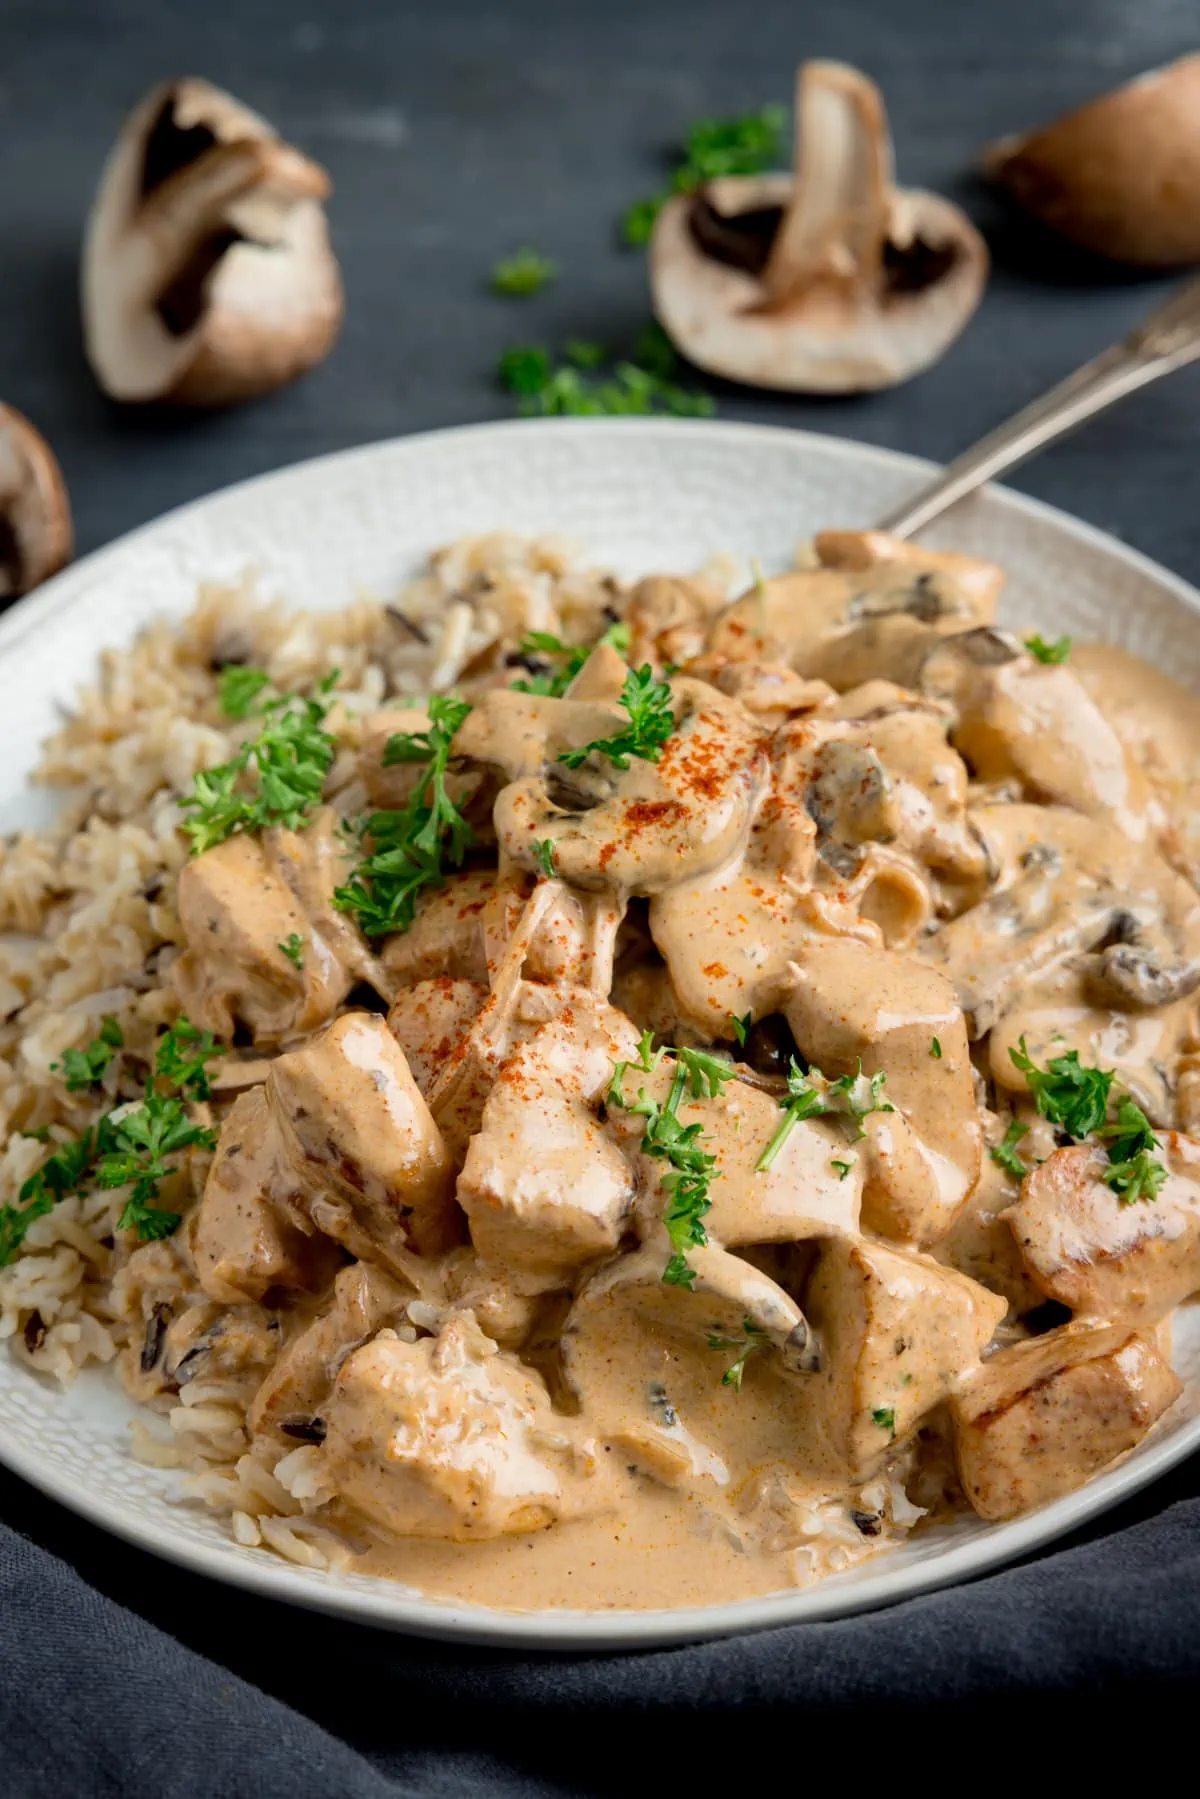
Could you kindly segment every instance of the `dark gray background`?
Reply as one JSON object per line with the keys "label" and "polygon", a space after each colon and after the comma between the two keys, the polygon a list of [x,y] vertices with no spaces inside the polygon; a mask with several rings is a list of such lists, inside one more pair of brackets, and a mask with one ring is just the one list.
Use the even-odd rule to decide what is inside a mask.
{"label": "dark gray background", "polygon": [[[175,504],[260,470],[368,439],[508,413],[490,372],[507,342],[584,336],[628,346],[648,313],[641,256],[616,247],[621,210],[660,179],[663,154],[691,119],[788,99],[796,60],[812,53],[855,59],[881,80],[892,112],[901,178],[959,196],[994,241],[996,271],[979,316],[942,364],[910,386],[871,399],[817,402],[716,389],[722,415],[831,431],[944,458],[1130,326],[1170,284],[1132,280],[1061,255],[1014,226],[969,174],[978,147],[1195,45],[1200,29],[1196,0],[629,0],[306,4],[299,0],[0,0],[0,397],[30,413],[58,451],[72,492],[82,550],[90,549]],[[205,1584],[113,1542],[1,1474],[0,1517],[76,1565],[93,1584],[252,1682],[293,1702],[426,1793],[474,1789],[504,1744],[494,1791],[643,1790],[619,1748],[624,1734],[661,1716],[663,1769],[690,1766],[691,1791],[707,1791],[696,1706],[724,1733],[752,1717],[758,1743],[781,1702],[840,1717],[856,1698],[908,1707],[992,1689],[1054,1693],[1119,1678],[1182,1679],[1195,1636],[1172,1610],[1175,1553],[1161,1536],[1110,1543],[1099,1560],[1050,1559],[1021,1587],[986,1582],[1001,1610],[985,1613],[965,1594],[943,1612],[848,1627],[641,1663],[522,1665],[503,1657],[449,1655],[313,1619]],[[301,384],[253,407],[214,418],[121,413],[95,392],[81,355],[75,294],[78,242],[100,164],[124,112],[153,81],[191,71],[227,86],[328,166],[336,186],[330,217],[349,295],[345,335],[328,363]],[[132,1634],[117,1613],[20,1557],[5,1602],[29,1624],[25,1639],[0,1637],[0,1695],[36,1734],[52,1771],[60,1718],[98,1792],[233,1792],[228,1776],[205,1776],[205,1736],[179,1749],[193,1664],[163,1663],[161,1639]],[[1200,581],[1198,373],[1190,370],[1143,394],[1020,474],[1019,484],[1092,520]],[[255,1731],[298,1755],[321,1754],[231,1680],[203,1683],[207,1743],[215,1755],[222,1707],[252,1734],[233,1745],[252,1771]],[[528,241],[560,260],[561,282],[526,305],[489,297],[485,277],[494,257]],[[1153,1516],[1196,1484],[1186,1468],[1108,1522]],[[52,1682],[69,1649],[97,1672],[92,1707]],[[579,1714],[604,1741],[553,1750],[542,1726]],[[129,1736],[107,1740],[104,1714],[144,1720],[147,1746],[135,1779]],[[282,1784],[283,1750],[260,1791],[316,1791],[317,1763]],[[919,1658],[904,1693],[886,1683],[910,1639]],[[1098,1629],[1085,1601],[1112,1581],[1112,1615]],[[1143,1564],[1159,1568],[1157,1587],[1115,1585]],[[320,1791],[349,1792],[351,1776],[332,1760]],[[160,1760],[153,1725],[167,1723],[173,1743]],[[1037,1659],[1018,1665],[1021,1641],[1037,1637]],[[19,1791],[59,1791],[52,1773]],[[356,1763],[353,1793],[377,1791]],[[787,1754],[788,1713],[771,1741]]]}

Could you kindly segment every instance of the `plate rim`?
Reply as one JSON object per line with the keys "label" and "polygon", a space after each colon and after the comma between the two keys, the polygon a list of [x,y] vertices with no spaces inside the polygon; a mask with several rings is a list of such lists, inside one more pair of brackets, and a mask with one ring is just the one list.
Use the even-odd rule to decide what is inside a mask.
{"label": "plate rim", "polygon": [[[1016,1520],[935,1553],[907,1568],[881,1556],[870,1572],[831,1577],[810,1587],[711,1605],[646,1611],[510,1610],[437,1599],[380,1578],[376,1590],[339,1588],[323,1573],[271,1560],[232,1541],[198,1542],[171,1536],[160,1524],[124,1513],[119,1502],[89,1490],[81,1473],[64,1472],[31,1449],[0,1436],[0,1462],[43,1494],[126,1542],[188,1570],[267,1597],[348,1619],[423,1637],[507,1648],[568,1652],[646,1649],[864,1613],[1000,1569],[1088,1522],[1161,1477],[1200,1446],[1200,1414],[1077,1491]],[[831,433],[737,420],[623,419],[499,419],[386,437],[284,464],[182,503],[92,551],[12,606],[0,620],[0,657],[8,654],[52,617],[85,600],[92,581],[137,544],[222,501],[285,483],[303,471],[314,476],[403,447],[419,455],[423,446],[511,436],[714,438],[793,446],[815,455],[928,479],[940,466],[925,457]],[[1066,510],[997,483],[981,492],[1018,516],[1030,517],[1127,566],[1200,614],[1200,592],[1186,579],[1111,534]]]}

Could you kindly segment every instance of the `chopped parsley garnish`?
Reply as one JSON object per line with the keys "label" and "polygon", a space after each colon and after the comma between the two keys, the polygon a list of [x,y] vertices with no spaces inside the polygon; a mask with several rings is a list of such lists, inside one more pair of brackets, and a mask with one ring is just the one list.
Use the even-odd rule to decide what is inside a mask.
{"label": "chopped parsley garnish", "polygon": [[1028,1054],[1025,1038],[1022,1034],[1018,1049],[1008,1051],[1014,1066],[1023,1073],[1041,1115],[1073,1139],[1080,1140],[1099,1129],[1106,1117],[1114,1072],[1081,1066],[1077,1050],[1049,1059],[1044,1070],[1038,1069]]}
{"label": "chopped parsley garnish", "polygon": [[151,1090],[141,1105],[109,1115],[103,1122],[104,1149],[95,1171],[99,1186],[106,1189],[131,1186],[131,1194],[117,1224],[120,1230],[136,1230],[142,1242],[170,1236],[182,1220],[180,1215],[156,1206],[160,1183],[172,1170],[167,1158],[191,1146],[215,1147],[217,1131],[192,1123],[184,1100]]}
{"label": "chopped parsley garnish", "polygon": [[1040,634],[1035,634],[1025,639],[1025,648],[1041,663],[1047,665],[1063,664],[1067,659],[1072,648],[1072,637],[1065,636],[1048,643]]}
{"label": "chopped parsley garnish", "polygon": [[753,1023],[753,1011],[749,1011],[741,1016],[732,1016],[730,1020],[730,1026],[734,1039],[740,1047],[745,1047],[748,1036]]}
{"label": "chopped parsley garnish", "polygon": [[853,1159],[844,1160],[838,1159],[831,1159],[830,1166],[838,1173],[839,1179],[844,1181],[851,1173],[855,1164]]}
{"label": "chopped parsley garnish", "polygon": [[940,1040],[936,1035],[931,1039],[930,1050],[930,1055],[935,1059],[942,1059],[943,1053],[942,1045]]}
{"label": "chopped parsley garnish", "polygon": [[1155,1199],[1166,1177],[1166,1167],[1152,1155],[1161,1146],[1145,1113],[1127,1094],[1119,1100],[1115,1121],[1105,1126],[1099,1133],[1105,1142],[1110,1162],[1102,1177],[1113,1190],[1121,1204]]}
{"label": "chopped parsley garnish", "polygon": [[1001,1143],[989,1147],[989,1157],[1017,1181],[1021,1181],[1029,1171],[1018,1152],[1017,1146],[1028,1132],[1029,1127],[1018,1119],[1011,1118]]}
{"label": "chopped parsley garnish", "polygon": [[221,670],[218,684],[220,705],[223,712],[230,719],[243,720],[249,716],[259,695],[271,683],[269,674],[261,669],[244,665],[230,664]]}
{"label": "chopped parsley garnish", "polygon": [[205,1065],[212,1058],[226,1053],[226,1047],[218,1042],[211,1033],[198,1030],[186,1017],[181,1016],[157,1041],[154,1072],[189,1098],[206,1101],[212,1093]]}
{"label": "chopped parsley garnish", "polygon": [[630,670],[623,684],[620,702],[630,718],[630,726],[608,738],[593,741],[579,748],[561,753],[558,760],[573,768],[578,767],[593,753],[605,756],[620,770],[628,768],[630,756],[655,763],[660,760],[663,747],[675,729],[672,694],[669,685],[656,680],[649,663],[636,670]]}
{"label": "chopped parsley garnish", "polygon": [[673,1052],[677,1061],[666,1103],[651,1098],[642,1087],[635,1102],[624,1097],[624,1077],[631,1067],[654,1073],[667,1051],[653,1049],[653,1034],[647,1030],[640,1039],[638,1062],[617,1061],[607,1095],[609,1105],[619,1106],[646,1121],[640,1147],[642,1153],[668,1162],[669,1167],[660,1180],[668,1198],[663,1220],[673,1251],[661,1277],[665,1284],[691,1288],[697,1278],[687,1259],[688,1250],[708,1243],[703,1217],[711,1208],[708,1188],[717,1174],[716,1159],[698,1146],[703,1127],[698,1121],[685,1126],[678,1119],[678,1107],[689,1088],[693,1098],[712,1097],[736,1071],[705,1052],[682,1049]]}
{"label": "chopped parsley garnish", "polygon": [[548,880],[556,878],[555,857],[555,847],[552,839],[535,840],[533,847],[535,858],[541,871]]}
{"label": "chopped parsley garnish", "polygon": [[140,1103],[121,1106],[54,1151],[19,1189],[17,1205],[0,1205],[0,1268],[9,1264],[17,1254],[32,1223],[69,1195],[85,1191],[92,1183],[108,1189],[131,1184],[131,1196],[119,1219],[119,1229],[135,1229],[141,1241],[168,1236],[177,1228],[181,1216],[155,1206],[161,1179],[172,1170],[166,1159],[193,1145],[213,1147],[217,1132],[191,1123],[187,1100],[208,1098],[210,1090],[204,1063],[214,1055],[224,1053],[224,1047],[182,1017],[157,1040],[154,1076],[179,1090],[171,1096],[151,1088]]}
{"label": "chopped parsley garnish", "polygon": [[81,1136],[62,1145],[24,1182],[19,1191],[17,1205],[6,1204],[0,1207],[0,1268],[9,1265],[17,1254],[32,1223],[52,1210],[57,1203],[69,1195],[82,1190],[93,1160],[95,1133],[89,1127]]}
{"label": "chopped parsley garnish", "polygon": [[606,368],[607,355],[599,345],[573,342],[566,346],[564,360],[557,363],[545,346],[512,347],[501,356],[496,372],[501,385],[518,397],[518,412],[524,416],[665,416],[710,417],[716,410],[711,395],[682,387],[665,372],[665,360],[657,350],[649,351],[655,366],[643,366],[641,344],[633,359],[618,359]]}
{"label": "chopped parsley garnish", "polygon": [[67,1090],[73,1092],[84,1091],[99,1081],[124,1043],[123,1031],[114,1017],[105,1017],[102,1021],[99,1033],[83,1050],[71,1049],[64,1051],[61,1063],[51,1063],[51,1071],[62,1073]]}
{"label": "chopped parsley garnish", "polygon": [[792,1058],[787,1079],[788,1098],[783,1104],[781,1122],[755,1163],[756,1172],[768,1170],[797,1124],[812,1117],[838,1115],[854,1121],[855,1129],[851,1142],[858,1141],[864,1135],[863,1120],[873,1112],[893,1112],[894,1106],[882,1097],[887,1075],[882,1070],[869,1077],[864,1074],[860,1059],[854,1072],[831,1081],[816,1067],[805,1070]]}
{"label": "chopped parsley garnish", "polygon": [[719,1351],[738,1351],[736,1358],[723,1373],[721,1384],[740,1391],[747,1359],[754,1351],[765,1346],[768,1334],[747,1317],[742,1320],[742,1336],[724,1337],[718,1332],[708,1332],[708,1348]]}
{"label": "chopped parsley garnish", "polygon": [[1153,1154],[1162,1147],[1146,1114],[1127,1093],[1119,1096],[1115,1121],[1106,1123],[1114,1072],[1080,1066],[1077,1050],[1049,1061],[1045,1071],[1038,1070],[1028,1056],[1024,1037],[1020,1039],[1020,1052],[1009,1050],[1014,1064],[1024,1072],[1041,1114],[1070,1138],[1080,1142],[1095,1133],[1105,1143],[1109,1162],[1101,1177],[1113,1190],[1121,1204],[1156,1200],[1168,1170]]}
{"label": "chopped parsley garnish", "polygon": [[277,947],[294,965],[298,970],[302,970],[304,966],[304,940],[300,933],[292,932],[287,939],[279,942]]}
{"label": "chopped parsley garnish", "polygon": [[254,833],[279,823],[295,831],[319,799],[336,751],[336,740],[322,728],[329,707],[325,696],[337,678],[337,671],[319,686],[317,696],[285,695],[267,702],[261,711],[262,728],[258,736],[247,741],[230,761],[195,774],[192,792],[179,803],[192,816],[184,818],[181,829],[191,838],[192,854],[202,854],[238,832]]}
{"label": "chopped parsley garnish", "polygon": [[527,679],[518,679],[510,683],[515,690],[561,698],[597,647],[610,646],[624,656],[629,647],[631,628],[626,622],[616,622],[607,628],[593,644],[570,646],[549,632],[530,632],[523,637],[518,647],[518,654],[524,657],[552,657],[562,659],[562,665],[556,672],[533,675]]}
{"label": "chopped parsley garnish", "polygon": [[873,1409],[872,1414],[873,1421],[878,1428],[888,1431],[894,1439],[896,1432],[896,1422],[895,1411],[893,1407],[878,1407]]}
{"label": "chopped parsley garnish", "polygon": [[755,174],[779,164],[784,154],[781,135],[786,119],[786,109],[777,105],[766,105],[756,113],[725,120],[701,119],[690,128],[683,146],[683,159],[674,170],[670,187],[662,193],[636,202],[624,216],[621,233],[626,244],[637,247],[649,242],[657,216],[672,193],[689,192],[720,176]]}
{"label": "chopped parsley garnish", "polygon": [[528,297],[535,294],[556,277],[559,265],[526,245],[493,265],[490,284],[493,292],[508,297]]}
{"label": "chopped parsley garnish", "polygon": [[384,750],[383,765],[420,764],[423,769],[404,809],[374,812],[365,820],[365,835],[371,839],[372,852],[354,871],[348,883],[334,891],[338,908],[353,913],[360,927],[370,937],[408,929],[413,920],[417,899],[425,889],[442,887],[446,862],[457,868],[476,837],[446,788],[452,738],[472,708],[466,701],[436,694],[429,702],[429,728],[423,732],[392,735]]}

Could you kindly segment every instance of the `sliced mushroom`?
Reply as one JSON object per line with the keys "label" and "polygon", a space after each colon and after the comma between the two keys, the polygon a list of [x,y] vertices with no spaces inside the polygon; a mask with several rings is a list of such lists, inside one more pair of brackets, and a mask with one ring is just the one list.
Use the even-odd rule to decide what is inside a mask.
{"label": "sliced mushroom", "polygon": [[127,119],[104,170],[88,225],[83,258],[83,314],[88,357],[101,387],[116,400],[139,402],[162,399],[193,405],[227,405],[270,391],[315,365],[328,353],[340,327],[343,303],[340,273],[329,243],[322,203],[330,188],[323,169],[281,140],[266,122],[205,81],[184,79],[156,87]]}
{"label": "sliced mushroom", "polygon": [[73,540],[67,492],[56,459],[42,436],[22,414],[0,403],[0,603],[26,593],[62,568],[71,557]]}
{"label": "sliced mushroom", "polygon": [[891,141],[881,94],[866,76],[842,63],[809,62],[798,71],[795,174],[726,178],[667,202],[658,218],[650,252],[655,311],[679,348],[702,368],[752,385],[806,392],[862,391],[891,386],[935,362],[966,324],[981,297],[989,261],[984,243],[963,213],[936,194],[893,188]]}
{"label": "sliced mushroom", "polygon": [[1194,53],[1099,97],[1042,128],[994,143],[984,154],[983,167],[1032,215],[1079,247],[1129,265],[1162,268],[1200,262],[1200,54]]}
{"label": "sliced mushroom", "polygon": [[1190,996],[1200,985],[1200,958],[1180,955],[1158,918],[1147,918],[1123,906],[1111,914],[1105,939],[1092,956],[1081,959],[1087,983],[1098,1003],[1126,1011],[1143,1011],[1174,1003]]}

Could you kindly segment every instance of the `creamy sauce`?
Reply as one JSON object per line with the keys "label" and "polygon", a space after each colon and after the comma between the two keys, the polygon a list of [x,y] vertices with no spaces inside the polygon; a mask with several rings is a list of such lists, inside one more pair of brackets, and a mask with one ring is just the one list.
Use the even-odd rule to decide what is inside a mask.
{"label": "creamy sauce", "polygon": [[[345,861],[328,811],[302,832],[232,840],[189,864],[181,881],[180,995],[215,1030],[243,1023],[270,1057],[228,1115],[189,1242],[195,1277],[211,1303],[245,1318],[254,1456],[297,1474],[300,1503],[346,1535],[358,1566],[447,1598],[521,1609],[683,1606],[760,1594],[851,1566],[951,1502],[951,1457],[979,1514],[1002,1518],[1071,1489],[1133,1446],[1175,1397],[1162,1322],[1200,1280],[1200,1072],[1195,1000],[1200,984],[1200,724],[1194,699],[1119,651],[1079,647],[1065,664],[1044,666],[990,623],[1002,576],[989,565],[857,533],[825,533],[815,569],[763,583],[723,610],[703,583],[655,577],[624,600],[638,658],[687,666],[669,677],[672,728],[656,757],[587,752],[629,726],[617,652],[598,649],[564,697],[513,691],[499,653],[456,737],[451,790],[467,807],[487,799],[496,848],[422,897],[412,929],[369,947],[331,900]],[[1072,1052],[1115,1075],[1148,1116],[1167,1167],[1160,1196],[1121,1205],[1101,1138],[1068,1145],[1037,1112],[1014,1051],[1043,1064]],[[393,707],[363,727],[357,790],[395,807],[411,792],[411,766],[385,764],[388,736],[422,721]],[[1014,1127],[1031,1173],[988,1154]],[[360,980],[374,984],[388,1018],[346,1004]],[[294,931],[306,945],[301,966],[279,952]]]}

